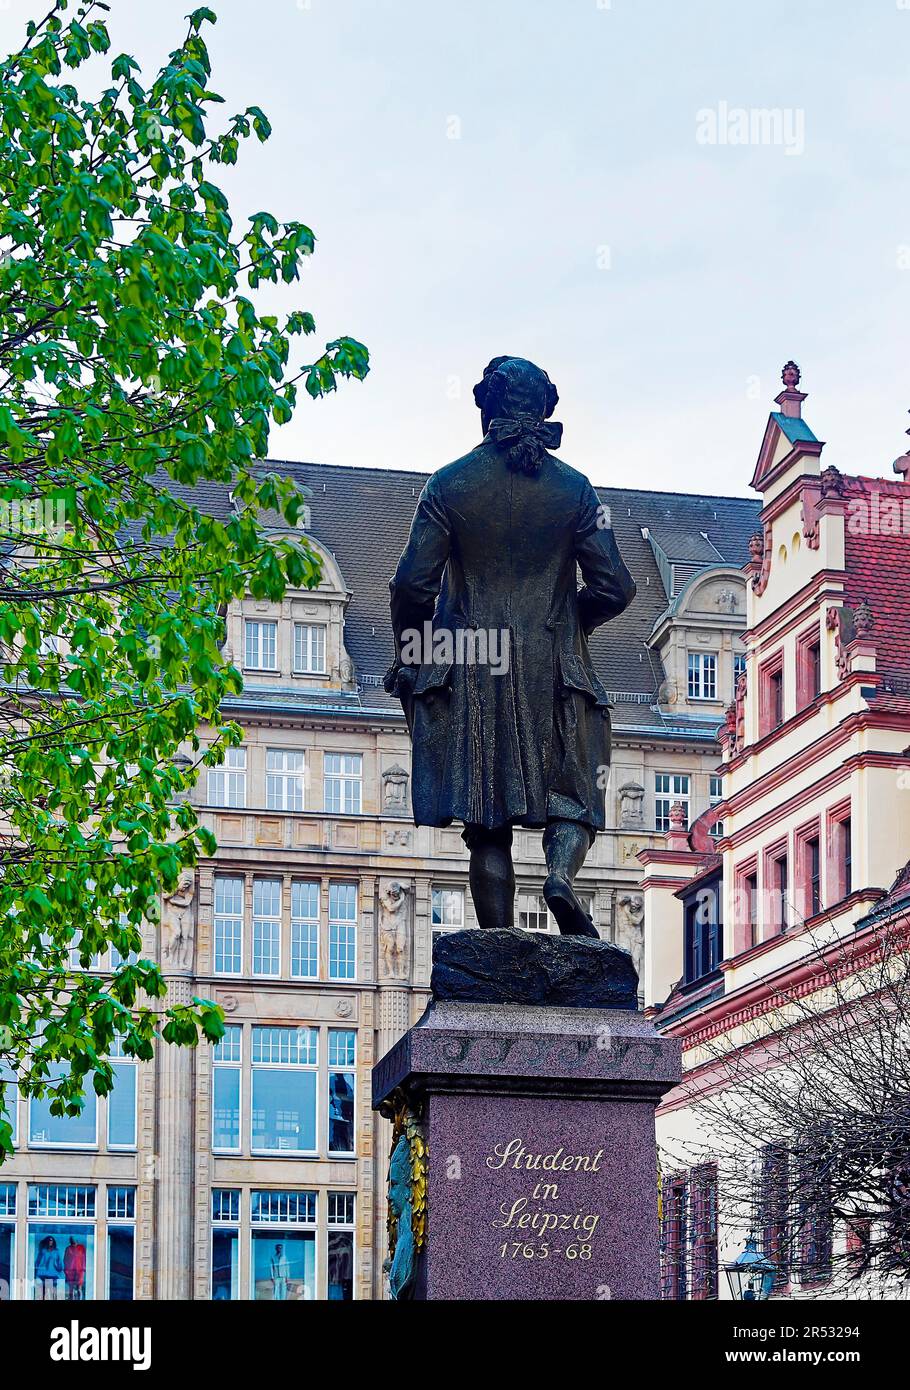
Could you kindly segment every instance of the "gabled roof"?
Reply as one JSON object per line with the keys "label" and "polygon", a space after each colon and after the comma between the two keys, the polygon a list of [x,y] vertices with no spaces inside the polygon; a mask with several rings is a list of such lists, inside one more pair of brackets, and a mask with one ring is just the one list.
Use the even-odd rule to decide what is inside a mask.
{"label": "gabled roof", "polygon": [[[664,673],[656,656],[646,648],[646,639],[668,601],[653,549],[642,534],[642,527],[652,528],[671,548],[685,548],[689,539],[716,564],[723,560],[740,567],[748,560],[748,540],[757,527],[759,505],[756,500],[619,488],[596,489],[609,511],[618,546],[637,586],[637,598],[623,614],[593,635],[589,649],[599,676],[615,700],[614,725],[651,728],[656,735],[713,741],[717,721],[673,715],[671,720],[652,708]],[[417,499],[430,474],[424,472],[270,460],[259,465],[260,469],[290,477],[309,490],[309,533],[334,555],[352,598],[346,612],[345,643],[363,688],[363,705],[398,710],[398,704],[381,689],[381,678],[394,657],[389,614],[389,582],[406,542]],[[200,510],[227,517],[231,505],[229,489],[221,484],[202,484],[192,495]]]}

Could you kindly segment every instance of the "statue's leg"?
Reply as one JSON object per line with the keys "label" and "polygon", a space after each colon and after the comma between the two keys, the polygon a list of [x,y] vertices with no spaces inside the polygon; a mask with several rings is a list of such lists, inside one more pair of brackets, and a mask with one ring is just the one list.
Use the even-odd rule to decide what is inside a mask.
{"label": "statue's leg", "polygon": [[514,922],[515,879],[512,858],[512,828],[508,826],[491,830],[473,824],[464,828],[463,837],[470,851],[469,881],[479,927],[496,929],[512,927]]}
{"label": "statue's leg", "polygon": [[547,823],[543,836],[543,846],[548,873],[543,892],[548,906],[556,920],[562,934],[575,934],[598,938],[598,933],[591,918],[573,891],[574,878],[583,864],[593,839],[592,830],[577,821],[553,820]]}

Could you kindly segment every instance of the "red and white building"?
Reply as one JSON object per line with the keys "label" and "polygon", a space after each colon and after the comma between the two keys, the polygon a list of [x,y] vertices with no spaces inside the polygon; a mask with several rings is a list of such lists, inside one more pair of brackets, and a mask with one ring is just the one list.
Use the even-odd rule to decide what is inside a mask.
{"label": "red and white building", "polygon": [[[687,830],[681,815],[674,817],[663,848],[644,850],[645,1002],[658,1027],[682,1041],[684,1078],[659,1111],[659,1137],[668,1150],[711,1148],[696,1098],[728,1083],[731,1056],[744,1067],[769,1065],[758,1038],[779,1028],[781,998],[810,995],[824,975],[826,953],[850,951],[860,975],[884,922],[910,913],[902,871],[910,854],[910,455],[897,460],[892,477],[848,476],[822,463],[823,446],[803,417],[798,368],[788,362],[782,375],[784,386],[768,419],[751,483],[764,502],[747,565],[746,669],[722,726],[722,800]],[[663,1173],[663,1220],[669,1247],[665,1283],[666,1297],[729,1297],[719,1266],[736,1256],[748,1232],[724,1216],[723,1159],[719,1169],[709,1161]],[[825,1285],[825,1257],[803,1278],[794,1271],[787,1292]],[[832,1225],[829,1245],[847,1238]]]}

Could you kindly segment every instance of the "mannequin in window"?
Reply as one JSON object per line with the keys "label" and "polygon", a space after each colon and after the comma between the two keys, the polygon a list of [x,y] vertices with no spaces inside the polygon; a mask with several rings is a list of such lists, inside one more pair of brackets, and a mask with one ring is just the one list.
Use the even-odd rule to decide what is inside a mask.
{"label": "mannequin in window", "polygon": [[272,1283],[272,1297],[274,1301],[285,1301],[288,1297],[288,1283],[290,1276],[290,1266],[282,1244],[276,1244],[270,1264],[270,1276]]}
{"label": "mannequin in window", "polygon": [[83,1301],[85,1296],[86,1249],[82,1243],[76,1241],[74,1237],[70,1236],[63,1258],[63,1268],[66,1287],[66,1298],[70,1301]]}
{"label": "mannequin in window", "polygon": [[39,1243],[35,1258],[34,1275],[36,1283],[36,1295],[40,1300],[57,1299],[57,1287],[64,1272],[59,1250],[53,1236],[46,1236]]}

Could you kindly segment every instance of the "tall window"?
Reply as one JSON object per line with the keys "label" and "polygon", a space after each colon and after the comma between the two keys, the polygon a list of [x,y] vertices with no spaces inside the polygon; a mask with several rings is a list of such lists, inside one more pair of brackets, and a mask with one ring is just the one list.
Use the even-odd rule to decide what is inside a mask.
{"label": "tall window", "polygon": [[240,1147],[241,1064],[242,1056],[242,1028],[237,1025],[227,1025],[222,1037],[213,1049],[213,1125],[212,1144],[215,1151],[239,1152]]}
{"label": "tall window", "polygon": [[848,896],[852,891],[853,884],[852,861],[852,822],[849,814],[841,813],[829,821],[828,841],[829,849],[828,869],[829,889],[829,902],[836,903]]}
{"label": "tall window", "polygon": [[692,1256],[691,1298],[701,1300],[717,1299],[718,1293],[717,1168],[712,1163],[694,1167],[690,1176],[690,1224]]}
{"label": "tall window", "polygon": [[[709,806],[715,806],[723,799],[723,779],[721,775],[711,774],[709,781]],[[714,822],[710,828],[710,834],[718,836],[722,836],[724,832],[723,821],[719,820]]]}
{"label": "tall window", "polygon": [[326,644],[326,627],[321,624],[312,624],[294,623],[294,672],[300,673],[324,674],[326,670],[325,656]]}
{"label": "tall window", "polygon": [[747,658],[746,653],[740,652],[736,652],[733,657],[734,697],[740,675],[746,675],[747,665]]}
{"label": "tall window", "polygon": [[252,1149],[253,1153],[310,1152],[316,1151],[316,1102],[318,1030],[312,1027],[252,1027]]}
{"label": "tall window", "polygon": [[232,747],[225,750],[225,761],[221,766],[208,769],[208,801],[211,806],[230,808],[242,808],[246,806],[246,750],[242,747]]}
{"label": "tall window", "polygon": [[763,1240],[763,1250],[776,1266],[775,1287],[785,1287],[789,1281],[790,1252],[789,1231],[789,1158],[787,1150],[779,1145],[765,1145],[761,1152],[759,1208]]}
{"label": "tall window", "polygon": [[362,803],[362,754],[348,754],[326,753],[324,757],[324,804],[326,812],[338,814],[360,814]]}
{"label": "tall window", "polygon": [[239,1299],[239,1245],[240,1193],[236,1190],[216,1188],[212,1190],[211,1288],[211,1298],[215,1301],[233,1301]]}
{"label": "tall window", "polygon": [[27,1269],[34,1299],[78,1301],[95,1298],[95,1246],[96,1190],[94,1186],[36,1183],[28,1187],[28,1238]]}
{"label": "tall window", "polygon": [[833,1246],[833,1221],[830,1171],[824,1151],[805,1151],[797,1156],[799,1246],[801,1283],[808,1284],[825,1282],[831,1277]]}
{"label": "tall window", "polygon": [[821,693],[821,644],[817,626],[797,638],[796,645],[797,709],[804,709]]}
{"label": "tall window", "polygon": [[465,900],[464,889],[448,887],[433,887],[431,895],[431,920],[433,940],[450,930],[461,930],[464,925],[464,904]]}
{"label": "tall window", "polygon": [[821,912],[820,839],[816,836],[806,841],[806,859],[808,890],[809,915],[813,916]]}
{"label": "tall window", "polygon": [[772,728],[779,727],[783,722],[783,671],[776,671],[770,675],[770,713]]}
{"label": "tall window", "polygon": [[330,1192],[328,1194],[328,1299],[334,1301],[349,1301],[353,1299],[354,1235],[355,1193],[351,1192]]}
{"label": "tall window", "polygon": [[0,1184],[0,1295],[5,1300],[10,1298],[14,1287],[15,1265],[17,1187],[15,1183]]}
{"label": "tall window", "polygon": [[688,825],[689,813],[690,777],[686,774],[655,773],[655,822],[657,831],[666,832],[670,829],[670,809],[674,802],[680,801],[684,807],[686,824]]}
{"label": "tall window", "polygon": [[714,653],[688,653],[688,695],[690,699],[715,700],[717,692],[717,659]]}
{"label": "tall window", "polygon": [[300,750],[266,749],[266,805],[269,810],[300,811],[304,809],[305,775],[305,753]]}
{"label": "tall window", "polygon": [[245,665],[247,669],[277,671],[277,622],[246,620],[245,625]]}
{"label": "tall window", "polygon": [[240,877],[216,875],[214,881],[214,970],[220,974],[240,974],[242,969],[243,911],[244,897],[244,880]]}
{"label": "tall window", "polygon": [[685,983],[692,983],[718,969],[722,955],[721,893],[719,883],[712,882],[699,887],[685,902],[684,913],[685,951],[684,974]]}
{"label": "tall window", "polygon": [[685,1175],[677,1174],[664,1179],[663,1190],[661,1233],[661,1257],[663,1297],[668,1300],[685,1300],[687,1296],[688,1278],[687,1188]]}
{"label": "tall window", "polygon": [[291,977],[312,979],[317,978],[319,969],[318,954],[320,900],[320,886],[318,882],[307,882],[294,880],[291,889]]}
{"label": "tall window", "polygon": [[109,1148],[134,1149],[137,1141],[137,1061],[124,1055],[121,1041],[117,1039],[112,1046],[110,1055],[114,1081],[113,1087],[107,1098],[107,1139]]}
{"label": "tall window", "polygon": [[282,883],[280,879],[257,879],[253,881],[252,974],[264,976],[276,976],[280,973],[281,909]]}
{"label": "tall window", "polygon": [[332,883],[329,888],[329,978],[334,979],[354,979],[356,974],[357,888],[355,884]]}
{"label": "tall window", "polygon": [[744,876],[743,885],[745,896],[745,909],[748,934],[748,945],[753,946],[757,944],[759,939],[759,919],[758,882],[756,873],[749,873]]}
{"label": "tall window", "polygon": [[328,1143],[330,1154],[353,1154],[355,1146],[355,1123],[354,1119],[355,1089],[356,1032],[352,1030],[330,1029],[328,1035]]}
{"label": "tall window", "polygon": [[254,1300],[275,1301],[313,1300],[316,1296],[316,1234],[317,1194],[313,1192],[265,1190],[251,1192],[252,1249],[251,1254],[251,1295]]}
{"label": "tall window", "polygon": [[786,851],[772,857],[769,863],[771,899],[770,904],[773,924],[778,931],[787,931],[789,924],[789,904],[788,900],[789,886],[788,860]]}
{"label": "tall window", "polygon": [[815,642],[809,646],[807,654],[808,658],[809,689],[811,697],[815,698],[821,691],[821,648],[819,642]]}
{"label": "tall window", "polygon": [[131,1186],[108,1186],[107,1191],[107,1297],[109,1301],[132,1301],[134,1296],[135,1218],[135,1188]]}

